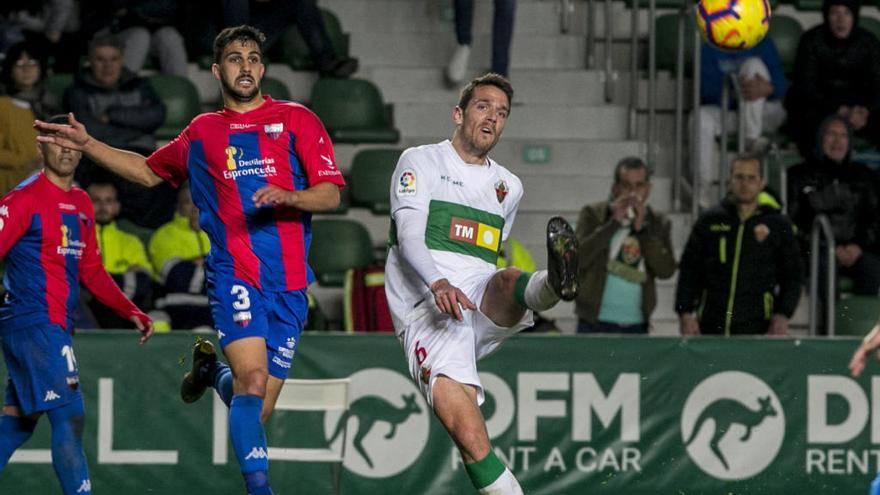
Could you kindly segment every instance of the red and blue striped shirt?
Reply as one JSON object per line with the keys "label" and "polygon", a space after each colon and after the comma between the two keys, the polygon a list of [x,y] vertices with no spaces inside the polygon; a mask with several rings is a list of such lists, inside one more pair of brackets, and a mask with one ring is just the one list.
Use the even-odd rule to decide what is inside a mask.
{"label": "red and blue striped shirt", "polygon": [[0,334],[41,324],[56,324],[68,332],[73,332],[74,312],[78,303],[80,281],[101,302],[115,310],[120,316],[127,319],[141,312],[125,296],[104,269],[95,235],[95,224],[92,204],[86,192],[76,186],[66,191],[55,185],[41,172],[29,178],[0,200],[0,256],[7,261],[3,282],[7,292],[4,305],[0,310]]}
{"label": "red and blue striped shirt", "polygon": [[200,225],[210,238],[211,251],[206,261],[214,276],[237,278],[263,290],[284,291],[304,289],[315,278],[306,262],[311,238],[310,213],[287,207],[256,207],[251,197],[259,189],[269,184],[287,190],[304,190],[322,181],[344,186],[344,181],[336,163],[330,138],[317,116],[302,105],[274,100],[264,95],[265,102],[259,107],[244,114],[228,109],[197,116],[180,135],[148,158],[147,163],[157,175],[177,187],[189,177],[193,200],[200,211]]}

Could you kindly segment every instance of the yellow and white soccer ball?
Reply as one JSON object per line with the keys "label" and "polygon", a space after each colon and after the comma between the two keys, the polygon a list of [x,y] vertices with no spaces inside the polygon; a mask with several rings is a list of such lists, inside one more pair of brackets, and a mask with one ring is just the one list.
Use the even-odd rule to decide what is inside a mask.
{"label": "yellow and white soccer ball", "polygon": [[758,44],[768,32],[771,15],[771,9],[768,0],[699,0],[696,6],[696,19],[697,25],[704,39],[710,44],[722,50],[733,51],[749,49]]}

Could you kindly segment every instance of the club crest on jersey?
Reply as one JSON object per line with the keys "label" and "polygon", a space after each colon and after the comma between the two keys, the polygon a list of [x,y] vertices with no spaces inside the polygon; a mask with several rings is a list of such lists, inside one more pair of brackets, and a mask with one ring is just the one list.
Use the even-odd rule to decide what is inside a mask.
{"label": "club crest on jersey", "polygon": [[416,186],[416,177],[415,172],[411,169],[405,169],[400,175],[396,192],[398,197],[403,196],[415,196],[417,191]]}
{"label": "club crest on jersey", "polygon": [[267,135],[273,139],[277,140],[283,132],[284,128],[282,123],[275,123],[269,124],[264,125],[264,131]]}
{"label": "club crest on jersey", "polygon": [[420,378],[422,382],[426,385],[428,385],[429,384],[432,371],[430,367],[422,366],[420,370]]}
{"label": "club crest on jersey", "polygon": [[243,156],[243,151],[241,148],[237,148],[233,146],[228,146],[225,150],[226,158],[227,156],[226,162],[227,170],[237,170],[237,158],[239,159]]}
{"label": "club crest on jersey", "polygon": [[233,321],[241,327],[243,328],[247,327],[252,319],[252,315],[250,311],[241,311],[233,314]]}
{"label": "club crest on jersey", "polygon": [[497,200],[500,204],[505,199],[509,191],[507,183],[503,180],[499,180],[494,186]]}

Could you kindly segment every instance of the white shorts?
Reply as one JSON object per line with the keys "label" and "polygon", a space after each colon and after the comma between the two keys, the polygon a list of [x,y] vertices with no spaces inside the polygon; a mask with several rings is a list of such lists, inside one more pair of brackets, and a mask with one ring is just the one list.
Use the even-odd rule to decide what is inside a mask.
{"label": "white shorts", "polygon": [[[432,388],[437,376],[443,375],[460,383],[472,385],[477,389],[478,406],[484,402],[485,396],[477,372],[476,361],[490,355],[510,336],[533,325],[533,314],[529,309],[520,321],[512,327],[499,327],[478,309],[462,311],[463,321],[457,321],[451,316],[441,312],[429,292],[425,301],[413,310],[406,318],[405,328],[398,336],[405,351],[410,373],[428,403],[432,404]],[[466,281],[458,287],[478,308],[492,274],[482,275]]]}

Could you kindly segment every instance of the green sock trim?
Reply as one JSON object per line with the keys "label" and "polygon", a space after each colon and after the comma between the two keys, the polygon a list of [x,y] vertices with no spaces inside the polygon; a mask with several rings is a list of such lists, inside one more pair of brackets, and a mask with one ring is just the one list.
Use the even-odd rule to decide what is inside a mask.
{"label": "green sock trim", "polygon": [[484,459],[474,463],[465,464],[465,468],[470,479],[474,487],[478,490],[490,485],[498,479],[505,471],[506,467],[491,449],[489,453]]}
{"label": "green sock trim", "polygon": [[522,272],[518,278],[515,283],[513,294],[516,302],[524,308],[530,309],[526,303],[525,298],[525,294],[526,288],[531,277],[533,273],[527,272]]}

